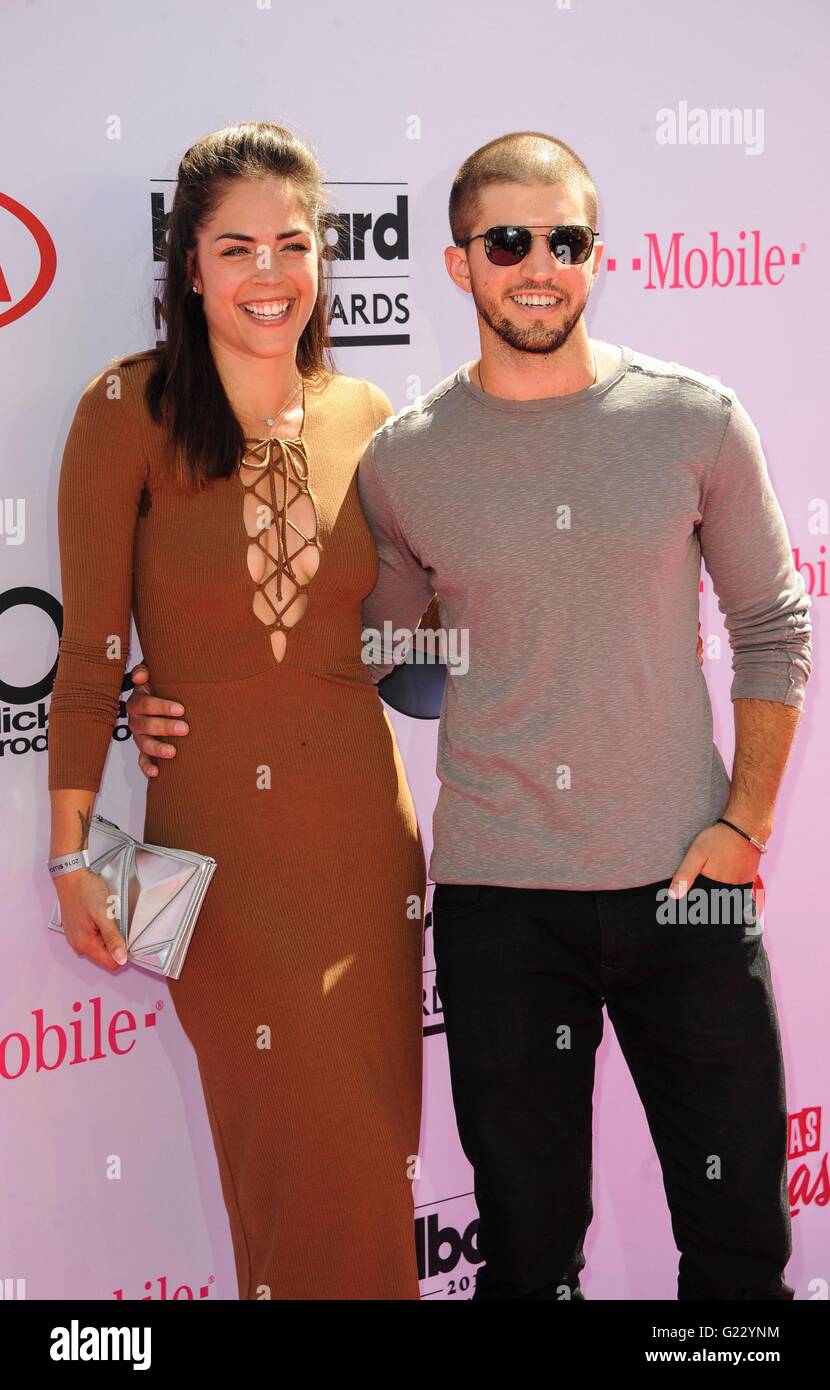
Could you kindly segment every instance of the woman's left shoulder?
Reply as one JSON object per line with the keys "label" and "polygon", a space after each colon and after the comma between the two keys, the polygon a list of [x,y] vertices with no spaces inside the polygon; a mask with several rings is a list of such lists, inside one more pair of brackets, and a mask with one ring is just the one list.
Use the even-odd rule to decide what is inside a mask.
{"label": "woman's left shoulder", "polygon": [[382,389],[374,383],[367,380],[363,383],[368,390],[375,417],[375,428],[379,428],[382,424],[394,414],[394,407],[390,399]]}
{"label": "woman's left shoulder", "polygon": [[319,377],[315,384],[323,399],[332,407],[339,407],[364,413],[369,417],[372,432],[380,427],[394,412],[394,408],[388,396],[375,383],[363,378],[336,372]]}

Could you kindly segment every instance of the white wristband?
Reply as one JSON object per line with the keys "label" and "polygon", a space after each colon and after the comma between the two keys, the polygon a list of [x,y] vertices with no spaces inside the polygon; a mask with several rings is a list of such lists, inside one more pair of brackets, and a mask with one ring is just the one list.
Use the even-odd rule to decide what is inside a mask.
{"label": "white wristband", "polygon": [[89,855],[86,848],[78,851],[49,859],[47,864],[50,874],[54,877],[82,868],[89,868]]}

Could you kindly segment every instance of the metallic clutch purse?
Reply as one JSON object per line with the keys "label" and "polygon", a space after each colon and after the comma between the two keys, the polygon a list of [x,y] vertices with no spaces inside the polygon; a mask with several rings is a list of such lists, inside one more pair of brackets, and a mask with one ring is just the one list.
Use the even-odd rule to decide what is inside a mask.
{"label": "metallic clutch purse", "polygon": [[[109,892],[117,898],[119,926],[127,944],[128,960],[155,973],[178,980],[200,908],[217,863],[213,858],[188,851],[142,843],[99,814],[94,813],[90,827],[88,850],[90,869],[105,878]],[[62,931],[59,902],[48,924],[51,929]]]}

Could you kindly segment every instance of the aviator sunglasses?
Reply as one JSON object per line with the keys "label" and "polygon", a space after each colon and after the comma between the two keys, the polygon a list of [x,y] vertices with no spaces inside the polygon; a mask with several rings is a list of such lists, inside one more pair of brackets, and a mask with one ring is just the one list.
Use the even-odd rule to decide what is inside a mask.
{"label": "aviator sunglasses", "polygon": [[[501,266],[516,266],[529,254],[533,237],[531,230],[523,226],[495,226],[483,233],[461,239],[455,244],[464,248],[475,239],[483,238],[485,252],[491,263]],[[586,261],[593,249],[596,232],[589,227],[578,225],[559,225],[552,228],[548,233],[535,233],[546,237],[552,257],[563,265],[579,265]]]}

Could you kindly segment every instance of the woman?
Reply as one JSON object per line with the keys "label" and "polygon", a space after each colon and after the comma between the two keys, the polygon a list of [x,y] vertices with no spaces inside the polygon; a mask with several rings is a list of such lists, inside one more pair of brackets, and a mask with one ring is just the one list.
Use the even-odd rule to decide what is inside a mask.
{"label": "woman", "polygon": [[[131,608],[156,691],[182,701],[189,733],[164,773],[149,782],[144,839],[215,856],[217,864],[179,980],[168,981],[176,1012],[196,1052],[232,1233],[241,1299],[418,1299],[411,1180],[420,1135],[423,846],[393,731],[361,656],[361,601],[376,581],[377,553],[359,505],[355,467],[373,432],[393,411],[377,386],[331,371],[325,352],[328,312],[323,276],[325,195],[315,157],[289,131],[265,122],[223,128],[199,141],[183,157],[169,221],[163,310],[167,342],[159,349],[122,358],[88,384],[78,407],[63,457],[58,503],[64,623],[50,717],[49,764],[54,858],[84,847],[126,667]],[[106,914],[105,880],[83,866],[55,877],[67,939],[75,951],[112,970],[124,942]]]}

